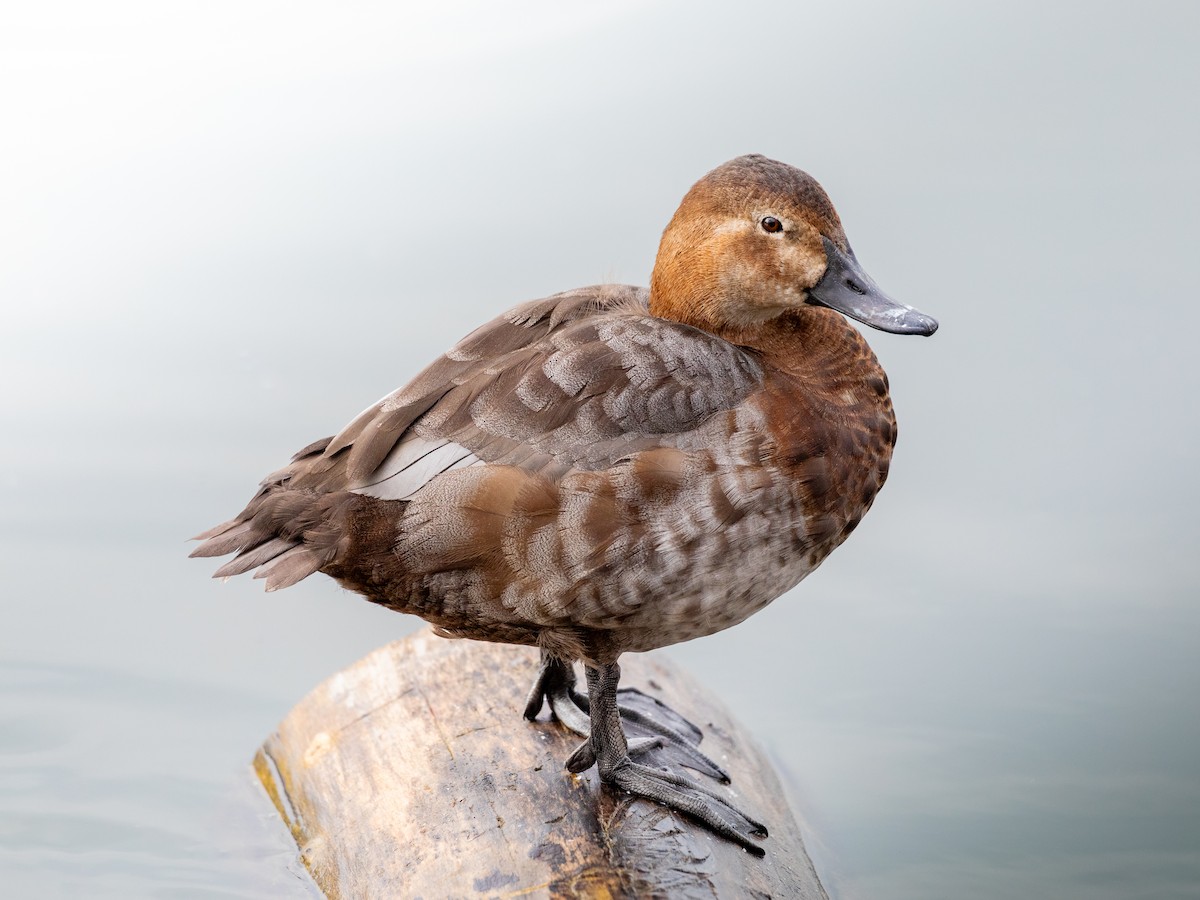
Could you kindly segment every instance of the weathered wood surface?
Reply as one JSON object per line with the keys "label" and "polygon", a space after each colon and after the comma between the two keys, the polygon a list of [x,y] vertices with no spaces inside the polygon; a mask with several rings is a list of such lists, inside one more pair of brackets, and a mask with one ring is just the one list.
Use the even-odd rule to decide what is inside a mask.
{"label": "weathered wood surface", "polygon": [[771,828],[762,860],[653,803],[602,787],[594,769],[577,777],[564,772],[563,763],[580,739],[544,713],[536,724],[522,719],[521,711],[537,665],[536,650],[441,639],[426,630],[378,650],[319,686],[290,713],[256,756],[255,769],[300,848],[301,858],[328,897],[426,898],[825,898],[775,772],[724,710],[667,661],[653,656],[624,656],[622,683],[659,697],[705,730],[703,749],[729,770],[734,784],[726,788],[707,782]]}

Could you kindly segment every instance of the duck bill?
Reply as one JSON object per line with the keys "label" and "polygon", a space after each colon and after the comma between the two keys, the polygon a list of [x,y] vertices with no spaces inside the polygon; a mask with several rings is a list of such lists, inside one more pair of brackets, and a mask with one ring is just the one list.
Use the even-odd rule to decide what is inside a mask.
{"label": "duck bill", "polygon": [[900,334],[932,335],[938,329],[938,322],[933,318],[895,300],[882,291],[862,268],[851,251],[844,252],[826,237],[822,236],[827,258],[827,269],[820,282],[809,291],[809,302],[830,308],[864,324],[883,331]]}

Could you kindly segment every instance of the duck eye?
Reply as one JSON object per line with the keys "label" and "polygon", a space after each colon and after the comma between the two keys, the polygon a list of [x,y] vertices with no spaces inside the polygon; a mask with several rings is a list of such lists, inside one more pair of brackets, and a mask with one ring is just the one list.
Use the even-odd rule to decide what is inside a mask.
{"label": "duck eye", "polygon": [[763,230],[769,233],[776,233],[783,230],[783,225],[781,221],[772,216],[766,216],[761,220],[760,224]]}

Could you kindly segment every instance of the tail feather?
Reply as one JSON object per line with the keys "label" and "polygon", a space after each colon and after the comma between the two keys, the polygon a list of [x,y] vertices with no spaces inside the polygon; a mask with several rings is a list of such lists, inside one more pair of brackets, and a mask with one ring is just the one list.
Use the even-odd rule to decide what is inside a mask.
{"label": "tail feather", "polygon": [[332,548],[309,547],[302,545],[296,545],[260,568],[253,577],[257,579],[266,579],[265,589],[269,592],[292,586],[317,571],[333,560],[336,550]]}
{"label": "tail feather", "polygon": [[253,522],[248,520],[234,520],[202,534],[196,538],[205,541],[190,553],[189,557],[214,557],[245,549],[253,538],[255,530]]}
{"label": "tail feather", "polygon": [[[223,533],[240,522],[241,518],[236,518],[227,521],[202,532],[190,538],[190,540],[205,541]],[[194,552],[189,555],[194,557],[202,554]]]}
{"label": "tail feather", "polygon": [[255,547],[242,550],[235,558],[221,567],[214,573],[213,577],[222,578],[242,574],[264,564],[297,546],[293,540],[282,538],[272,538]]}
{"label": "tail feather", "polygon": [[196,536],[202,543],[190,553],[190,557],[217,557],[232,553],[238,554],[215,571],[214,577],[222,578],[257,570],[254,577],[267,579],[266,590],[276,590],[296,583],[334,560],[337,552],[339,529],[331,526],[331,517],[338,517],[339,497],[347,497],[336,479],[327,484],[327,475],[339,462],[324,455],[332,439],[324,438],[300,450],[289,465],[265,478],[258,491],[238,516]]}

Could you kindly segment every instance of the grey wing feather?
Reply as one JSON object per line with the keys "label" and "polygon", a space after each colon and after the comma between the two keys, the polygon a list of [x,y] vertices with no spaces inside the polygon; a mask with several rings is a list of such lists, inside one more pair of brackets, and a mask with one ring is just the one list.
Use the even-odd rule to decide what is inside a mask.
{"label": "grey wing feather", "polygon": [[[364,456],[380,460],[375,471],[352,479],[352,490],[387,499],[409,497],[420,485],[417,470],[437,474],[436,459],[448,468],[481,463],[515,464],[557,475],[568,469],[603,469],[640,448],[674,444],[713,415],[738,404],[761,383],[761,367],[751,354],[701,330],[651,317],[643,307],[626,304],[610,311],[591,309],[588,316],[530,315],[530,321],[553,326],[502,354],[484,354],[489,327],[468,338],[474,353],[451,352],[427,372],[434,372],[453,355],[473,357],[474,368],[453,367],[454,381],[419,415],[397,434],[390,403],[406,401],[394,410],[410,408],[404,391],[380,402],[358,438],[377,444]],[[385,490],[381,485],[403,472],[405,476]]]}
{"label": "grey wing feather", "polygon": [[484,371],[504,365],[509,354],[523,350],[567,322],[593,311],[600,305],[613,306],[637,301],[640,289],[622,286],[605,286],[576,290],[520,305],[469,334],[406,385],[367,409],[331,440],[324,453],[328,458],[350,447],[350,455],[345,474],[351,482],[358,483],[369,477],[392,450],[404,432],[454,388],[480,373],[482,361]]}
{"label": "grey wing feather", "polygon": [[428,441],[415,436],[405,436],[393,449],[370,478],[368,483],[351,489],[382,499],[406,500],[410,498],[434,477],[443,472],[479,463],[480,459],[461,445],[448,441]]}
{"label": "grey wing feather", "polygon": [[701,330],[649,316],[645,289],[608,285],[569,292],[519,306],[469,335],[403,387],[364,411],[335,437],[306,446],[289,465],[265,479],[258,494],[237,518],[203,534],[194,556],[214,556],[241,551],[220,573],[235,574],[257,567],[269,590],[287,586],[328,564],[337,554],[328,528],[315,531],[301,497],[350,491],[390,500],[408,500],[445,471],[488,463],[516,466],[554,478],[571,469],[603,470],[642,448],[687,445],[687,436],[715,414],[736,405],[761,384],[762,370],[753,355]]}

